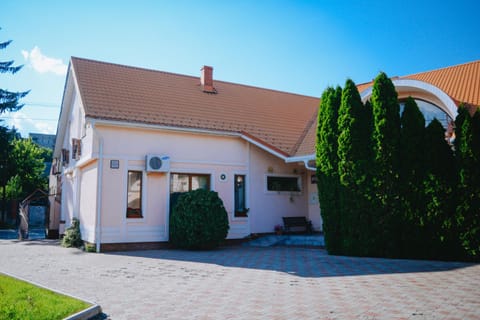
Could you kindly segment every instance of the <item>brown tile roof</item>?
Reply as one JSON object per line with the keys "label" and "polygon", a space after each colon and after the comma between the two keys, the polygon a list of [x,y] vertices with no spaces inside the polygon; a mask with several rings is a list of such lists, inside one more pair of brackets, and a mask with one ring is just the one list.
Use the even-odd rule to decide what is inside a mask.
{"label": "brown tile roof", "polygon": [[406,76],[399,78],[405,78],[423,81],[431,84],[439,88],[447,94],[458,103],[463,102],[474,105],[480,106],[480,60],[467,63],[448,67],[436,70],[424,72]]}
{"label": "brown tile roof", "polygon": [[[404,76],[393,78],[419,80],[433,85],[439,88],[452,98],[457,104],[464,102],[470,105],[480,106],[480,60],[475,61],[458,65],[447,67],[440,69]],[[373,81],[357,85],[359,92],[362,92],[368,88],[373,84]]]}
{"label": "brown tile roof", "polygon": [[167,126],[213,130],[240,133],[286,156],[293,156],[301,144],[299,140],[306,134],[312,118],[317,112],[319,98],[300,95],[214,80],[216,94],[202,92],[200,77],[195,77],[120,65],[77,58],[73,57],[71,61],[78,84],[87,117],[109,120],[124,121]]}

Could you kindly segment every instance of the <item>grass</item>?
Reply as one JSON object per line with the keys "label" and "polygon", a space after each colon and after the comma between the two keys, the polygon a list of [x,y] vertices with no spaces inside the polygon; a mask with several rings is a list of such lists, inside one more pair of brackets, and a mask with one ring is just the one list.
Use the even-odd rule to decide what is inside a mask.
{"label": "grass", "polygon": [[44,289],[14,278],[0,274],[0,320],[48,319],[61,319],[80,311],[90,306],[88,303],[63,295]]}

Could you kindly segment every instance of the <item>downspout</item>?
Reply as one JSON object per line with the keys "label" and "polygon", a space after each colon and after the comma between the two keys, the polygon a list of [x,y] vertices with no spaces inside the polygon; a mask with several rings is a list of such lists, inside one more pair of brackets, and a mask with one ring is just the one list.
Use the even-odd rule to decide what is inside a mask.
{"label": "downspout", "polygon": [[95,223],[96,227],[95,228],[95,234],[96,252],[99,253],[101,244],[101,218],[102,196],[103,169],[103,138],[96,129],[95,124],[92,124],[93,129],[95,134],[98,138],[99,148],[98,158],[97,181],[96,208],[97,208],[96,212]]}

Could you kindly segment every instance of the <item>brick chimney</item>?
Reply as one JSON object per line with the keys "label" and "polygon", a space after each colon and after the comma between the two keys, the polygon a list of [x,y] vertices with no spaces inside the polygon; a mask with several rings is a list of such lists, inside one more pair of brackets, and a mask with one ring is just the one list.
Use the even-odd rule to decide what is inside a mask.
{"label": "brick chimney", "polygon": [[207,93],[216,93],[216,91],[213,85],[213,67],[207,66],[203,66],[201,70],[201,74],[200,81],[202,88],[203,91]]}

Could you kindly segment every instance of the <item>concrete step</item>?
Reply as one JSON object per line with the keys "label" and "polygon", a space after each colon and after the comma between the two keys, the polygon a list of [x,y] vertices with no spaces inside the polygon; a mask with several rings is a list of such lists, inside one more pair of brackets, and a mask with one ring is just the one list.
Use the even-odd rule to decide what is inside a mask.
{"label": "concrete step", "polygon": [[323,235],[319,234],[314,234],[310,235],[263,235],[258,238],[252,240],[243,244],[247,246],[260,247],[266,247],[282,245],[283,246],[305,246],[324,247],[325,244]]}

